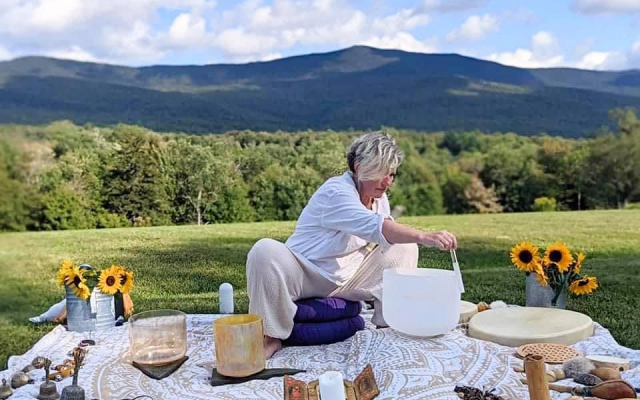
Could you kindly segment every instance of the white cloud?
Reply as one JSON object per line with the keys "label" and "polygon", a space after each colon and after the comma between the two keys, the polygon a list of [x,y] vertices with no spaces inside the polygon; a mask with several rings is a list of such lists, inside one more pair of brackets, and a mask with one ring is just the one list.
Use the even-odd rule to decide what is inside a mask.
{"label": "white cloud", "polygon": [[0,46],[0,61],[2,61],[9,60],[13,58],[10,51],[1,45]]}
{"label": "white cloud", "polygon": [[627,61],[626,57],[618,52],[603,52],[593,51],[584,55],[581,60],[577,63],[576,67],[581,69],[598,70],[615,70],[624,69],[627,65]]}
{"label": "white cloud", "polygon": [[85,12],[82,0],[61,0],[59,1],[43,1],[34,8],[31,17],[31,23],[37,26],[45,28],[51,31],[58,32],[81,20]]}
{"label": "white cloud", "polygon": [[[49,54],[53,52],[79,57],[84,59],[91,55],[98,59],[109,60],[116,63],[147,63],[162,57],[171,43],[168,32],[162,32],[157,25],[159,10],[181,11],[195,15],[211,11],[216,1],[206,0],[117,0],[101,1],[79,0],[0,0],[0,37],[10,40],[13,46],[31,54]],[[201,22],[195,18],[191,23],[196,30]]]}
{"label": "white cloud", "polygon": [[269,61],[278,59],[283,58],[283,55],[280,53],[271,53],[266,55],[265,55],[260,59],[257,61]]}
{"label": "white cloud", "polygon": [[[506,65],[529,68],[571,67],[589,70],[621,70],[630,67],[634,59],[640,64],[640,40],[633,44],[627,52],[613,51],[602,51],[590,50],[596,41],[588,39],[579,45],[576,50],[577,59],[567,60],[562,53],[558,39],[551,32],[541,31],[532,36],[530,49],[520,48],[512,52],[494,53],[487,58]],[[633,57],[636,53],[637,58]]]}
{"label": "white cloud", "polygon": [[485,14],[481,16],[475,15],[468,17],[460,27],[446,35],[446,39],[450,42],[457,41],[476,41],[484,39],[486,36],[499,30],[499,25],[498,18],[490,14]]}
{"label": "white cloud", "polygon": [[512,52],[493,53],[489,55],[488,59],[502,64],[525,68],[540,68],[557,67],[563,65],[564,61],[564,57],[560,52],[558,41],[556,37],[551,33],[546,31],[541,31],[532,36],[531,41],[531,49],[525,49],[519,48]]}
{"label": "white cloud", "polygon": [[269,5],[256,0],[250,0],[240,4],[237,8],[223,12],[221,25],[225,27],[218,35],[214,43],[223,49],[228,58],[233,60],[252,59],[258,60],[263,59],[269,55],[297,45],[330,45],[344,47],[361,44],[387,48],[394,47],[410,51],[429,52],[435,49],[429,43],[415,38],[409,31],[429,23],[430,16],[415,9],[402,9],[387,15],[369,17],[362,11],[353,7],[353,1],[344,0],[275,0]]}
{"label": "white cloud", "polygon": [[396,47],[411,51],[430,52],[435,50],[432,40],[415,37],[411,31],[430,22],[430,13],[461,11],[483,5],[487,0],[426,0],[414,8],[396,9],[388,13],[381,9],[373,15],[366,15],[371,9],[360,8],[354,0],[246,0],[242,2],[230,2],[230,8],[218,11],[215,0],[6,0],[0,0],[0,38],[22,54],[43,54],[82,60],[104,60],[115,64],[142,65],[174,59],[169,57],[179,52],[218,53],[227,61],[244,61],[273,59],[294,46],[346,47],[359,43],[366,43],[382,47]]}
{"label": "white cloud", "polygon": [[464,11],[481,7],[485,5],[487,1],[485,0],[424,0],[422,4],[418,7],[418,11],[422,13],[428,13],[432,12],[437,13],[444,13]]}
{"label": "white cloud", "polygon": [[[246,32],[243,28],[235,28],[226,30],[219,34],[216,40],[216,44],[232,57],[237,56],[243,56],[243,59],[252,59],[245,56],[251,55],[261,55],[265,49],[274,49],[278,44],[278,40],[274,37],[263,35],[258,35],[250,32]],[[254,59],[262,59],[260,57]]]}
{"label": "white cloud", "polygon": [[494,53],[489,56],[488,59],[502,64],[524,68],[541,68],[556,67],[562,65],[564,58],[560,55],[546,59],[539,59],[532,51],[520,48],[513,52]]}
{"label": "white cloud", "polygon": [[52,50],[45,53],[45,55],[52,57],[63,59],[67,59],[79,61],[95,62],[99,62],[104,61],[99,59],[87,51],[76,45],[73,45],[68,48]]}
{"label": "white cloud", "polygon": [[640,1],[636,0],[574,0],[572,4],[572,9],[577,12],[587,14],[617,14],[640,13]]}
{"label": "white cloud", "polygon": [[552,33],[545,31],[541,31],[533,35],[531,40],[532,52],[538,56],[546,58],[551,57],[560,52],[558,40]]}
{"label": "white cloud", "polygon": [[[228,58],[233,60],[248,59],[259,60],[296,45],[337,45],[342,47],[351,45],[366,36],[365,32],[371,29],[365,13],[350,6],[350,2],[343,0],[318,0],[308,1],[274,0],[272,4],[266,5],[259,1],[249,0],[239,5],[234,9],[223,12],[218,24],[222,29],[213,43],[223,49]],[[416,19],[409,18],[404,24],[416,24]],[[239,45],[233,44],[237,38]]]}
{"label": "white cloud", "polygon": [[157,36],[152,33],[150,25],[144,21],[138,20],[132,24],[128,31],[124,32],[119,29],[107,29],[102,38],[104,45],[111,49],[109,55],[122,59],[144,60],[148,62],[153,62],[163,57],[166,53],[166,51],[158,47],[160,43],[156,40]]}
{"label": "white cloud", "polygon": [[396,13],[383,18],[375,18],[372,25],[374,29],[388,34],[400,31],[411,30],[419,26],[427,25],[430,21],[430,17],[426,14],[418,14],[413,11],[415,10],[404,9]]}
{"label": "white cloud", "polygon": [[361,44],[378,48],[389,49],[397,49],[410,52],[427,53],[433,53],[437,51],[437,48],[433,41],[420,41],[410,34],[405,32],[399,32],[391,36],[374,37],[366,40],[360,43]]}
{"label": "white cloud", "polygon": [[187,46],[197,44],[205,36],[206,30],[206,22],[202,17],[187,13],[180,13],[174,20],[169,30],[169,36],[171,43],[178,45]]}

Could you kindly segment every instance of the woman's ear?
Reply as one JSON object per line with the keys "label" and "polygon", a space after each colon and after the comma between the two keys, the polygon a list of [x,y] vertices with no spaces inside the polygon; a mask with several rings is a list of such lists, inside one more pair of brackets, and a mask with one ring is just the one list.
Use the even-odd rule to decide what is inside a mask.
{"label": "woman's ear", "polygon": [[360,167],[360,163],[355,163],[354,166],[354,173],[357,175],[359,171]]}

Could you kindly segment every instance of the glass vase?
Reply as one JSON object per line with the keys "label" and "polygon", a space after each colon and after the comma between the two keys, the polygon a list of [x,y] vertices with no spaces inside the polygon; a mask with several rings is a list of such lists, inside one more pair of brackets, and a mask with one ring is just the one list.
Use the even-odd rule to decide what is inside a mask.
{"label": "glass vase", "polygon": [[566,287],[562,288],[555,305],[551,304],[555,295],[554,290],[549,286],[543,286],[537,281],[535,273],[528,273],[526,277],[526,307],[552,307],[564,309],[566,308]]}

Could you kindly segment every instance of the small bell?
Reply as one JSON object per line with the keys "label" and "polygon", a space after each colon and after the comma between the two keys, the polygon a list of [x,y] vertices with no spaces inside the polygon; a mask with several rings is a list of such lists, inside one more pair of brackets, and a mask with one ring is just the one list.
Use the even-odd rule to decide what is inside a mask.
{"label": "small bell", "polygon": [[80,368],[83,362],[84,358],[86,354],[82,348],[76,347],[73,353],[75,365],[72,385],[68,386],[64,388],[60,397],[60,400],[85,400],[85,392],[83,388],[78,385],[78,376]]}
{"label": "small bell", "polygon": [[45,359],[44,364],[46,381],[40,385],[39,392],[37,399],[42,400],[56,400],[59,396],[56,385],[55,383],[50,381],[49,376],[49,370],[51,365],[51,361],[49,359]]}
{"label": "small bell", "polygon": [[60,400],[85,400],[85,393],[83,388],[79,386],[75,385],[65,386],[61,395]]}
{"label": "small bell", "polygon": [[14,374],[11,379],[11,388],[16,389],[23,386],[34,382],[33,381],[29,375],[21,371]]}
{"label": "small bell", "polygon": [[10,387],[7,384],[7,383],[6,379],[2,379],[2,386],[0,386],[0,400],[4,400],[8,398],[12,395],[12,391]]}
{"label": "small bell", "polygon": [[27,373],[31,372],[36,369],[32,364],[27,364],[22,370],[22,372]]}
{"label": "small bell", "polygon": [[226,282],[221,284],[219,288],[219,314],[234,314],[234,305],[233,288],[231,284]]}

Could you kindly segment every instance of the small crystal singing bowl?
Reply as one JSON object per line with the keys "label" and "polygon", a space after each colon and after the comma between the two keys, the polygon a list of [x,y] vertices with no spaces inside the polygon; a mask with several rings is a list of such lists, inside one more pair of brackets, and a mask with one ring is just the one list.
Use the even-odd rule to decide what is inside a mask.
{"label": "small crystal singing bowl", "polygon": [[222,375],[232,377],[244,377],[252,375],[264,370],[266,363],[263,345],[263,322],[261,316],[251,314],[235,315],[217,319],[213,322],[216,363],[217,372]]}
{"label": "small crystal singing bowl", "polygon": [[130,355],[132,361],[138,364],[155,366],[166,365],[182,359],[186,353],[187,347],[186,314],[176,310],[152,310],[133,315],[129,320]]}

